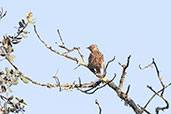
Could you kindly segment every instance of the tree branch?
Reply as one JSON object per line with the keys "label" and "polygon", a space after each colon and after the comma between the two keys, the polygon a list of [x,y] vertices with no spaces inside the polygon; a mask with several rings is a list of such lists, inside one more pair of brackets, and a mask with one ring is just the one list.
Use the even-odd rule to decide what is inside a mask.
{"label": "tree branch", "polygon": [[103,78],[103,82],[108,83],[108,86],[112,88],[117,94],[121,99],[128,103],[129,106],[133,109],[136,114],[143,114],[141,113],[142,111],[133,100],[134,99],[131,99],[128,95],[123,92],[122,91],[118,86],[115,86],[117,85],[113,82],[109,82],[111,81],[105,78]]}
{"label": "tree branch", "polygon": [[[145,105],[144,107],[145,109],[156,95],[155,93],[148,101]],[[171,83],[169,84],[164,88],[163,88],[157,92],[158,94],[164,90],[162,89],[165,89],[170,86],[171,86]]]}
{"label": "tree branch", "polygon": [[121,77],[119,85],[119,88],[122,90],[124,79],[126,76],[126,71],[129,65],[131,55],[129,55],[127,60],[127,64],[126,65],[122,65],[119,61],[119,65],[123,67],[123,71]]}
{"label": "tree branch", "polygon": [[147,86],[147,88],[148,88],[158,96],[163,99],[166,104],[166,106],[164,107],[157,107],[156,110],[156,114],[160,114],[159,113],[160,110],[164,111],[164,110],[169,108],[169,104],[167,100],[162,96],[164,95],[159,95],[151,86]]}
{"label": "tree branch", "polygon": [[[50,46],[49,47],[47,43],[46,45],[46,42],[42,40],[38,33],[36,29],[36,27],[34,24],[34,30],[36,34],[39,39],[46,47],[47,48],[53,52],[57,54],[65,57],[74,61],[78,64],[86,67],[88,66],[86,62],[84,61],[85,62],[81,62],[75,57],[70,56],[65,53],[64,53],[57,51]],[[58,46],[67,50],[69,49],[64,46]],[[72,49],[77,49],[79,53],[79,48],[74,48]],[[81,54],[80,56],[82,56]],[[81,52],[80,51],[80,53],[81,53]]]}
{"label": "tree branch", "polygon": [[99,103],[98,102],[97,98],[95,101],[95,105],[96,103],[99,109],[99,114],[101,114],[102,110],[102,109]]}
{"label": "tree branch", "polygon": [[107,69],[109,64],[115,60],[115,56],[114,55],[113,59],[109,60],[106,65],[104,69],[104,73],[103,77],[105,77],[107,73]]}
{"label": "tree branch", "polygon": [[[78,88],[78,90],[80,90],[82,92],[87,94],[92,94],[95,93],[98,89],[100,89],[106,86],[108,83],[112,82],[115,79],[116,76],[116,74],[114,74],[114,77],[108,83],[105,83],[105,84],[99,87],[97,87],[101,83],[101,80],[103,80],[103,79],[99,78],[99,81],[97,81],[96,83],[94,83],[94,85],[92,86],[93,87],[87,90],[83,90]],[[96,89],[93,91],[92,92],[88,92],[91,91],[91,90]],[[97,87],[97,88],[96,87]]]}
{"label": "tree branch", "polygon": [[2,18],[6,16],[7,12],[7,11],[4,12],[3,8],[1,8],[0,15],[0,22]]}
{"label": "tree branch", "polygon": [[[152,63],[154,64],[157,74],[159,80],[163,88],[164,88],[165,88],[165,86],[163,82],[161,76],[160,78],[160,73],[156,64],[154,60],[154,59],[153,57]],[[164,93],[164,89],[163,90],[161,94],[162,97]]]}
{"label": "tree branch", "polygon": [[[152,60],[152,63],[144,67],[141,67],[139,64],[139,68],[142,70],[151,66],[154,65],[155,68],[157,73],[157,76],[162,86],[162,89],[157,92],[152,89],[152,87],[148,86],[146,87],[148,88],[155,93],[148,101],[143,108],[143,109],[147,108],[147,107],[154,97],[157,95],[165,101],[166,105],[165,107],[157,107],[156,110],[156,114],[160,113],[159,112],[159,110],[169,109],[167,108],[169,108],[169,104],[167,100],[163,97],[164,91],[167,87],[169,87],[171,83],[166,86],[164,84],[161,77],[160,78],[160,73],[158,69],[157,65],[154,60],[154,57]],[[161,95],[158,94],[161,92]]]}

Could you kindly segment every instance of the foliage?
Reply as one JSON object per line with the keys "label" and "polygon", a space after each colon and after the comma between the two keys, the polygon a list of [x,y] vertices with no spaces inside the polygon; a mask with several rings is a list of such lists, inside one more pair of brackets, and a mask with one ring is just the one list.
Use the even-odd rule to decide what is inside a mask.
{"label": "foliage", "polygon": [[[0,57],[1,61],[6,59],[13,67],[15,69],[10,69],[7,67],[3,70],[0,69],[0,100],[0,113],[2,113],[7,114],[11,112],[16,113],[22,112],[23,113],[25,112],[24,108],[26,104],[22,98],[16,97],[13,94],[12,96],[12,91],[11,87],[14,86],[18,85],[19,81],[20,78],[21,80],[21,81],[27,84],[29,81],[24,77],[22,75],[14,65],[13,63],[14,61],[15,56],[11,54],[15,51],[14,49],[14,45],[16,45],[20,43],[23,38],[27,38],[27,35],[29,32],[25,30],[28,26],[31,22],[31,24],[36,23],[32,21],[32,13],[30,12],[26,14],[26,23],[24,19],[23,19],[18,23],[18,27],[16,27],[17,31],[15,35],[4,35],[0,42]],[[2,10],[0,13],[0,19],[1,19],[5,16],[7,12],[4,13],[2,8]]]}

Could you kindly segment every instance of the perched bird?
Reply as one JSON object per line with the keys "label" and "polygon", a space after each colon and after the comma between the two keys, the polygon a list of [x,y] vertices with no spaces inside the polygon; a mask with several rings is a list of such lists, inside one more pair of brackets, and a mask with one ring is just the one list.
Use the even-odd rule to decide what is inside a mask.
{"label": "perched bird", "polygon": [[93,73],[97,74],[101,74],[101,69],[105,68],[104,67],[104,56],[103,55],[99,50],[97,46],[98,45],[93,45],[95,44],[91,45],[88,47],[87,47],[91,52],[88,59],[88,67]]}

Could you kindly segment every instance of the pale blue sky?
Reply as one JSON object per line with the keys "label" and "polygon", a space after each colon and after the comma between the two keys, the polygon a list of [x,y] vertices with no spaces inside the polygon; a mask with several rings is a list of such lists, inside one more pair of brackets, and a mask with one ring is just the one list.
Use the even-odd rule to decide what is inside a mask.
{"label": "pale blue sky", "polygon": [[[106,61],[107,61],[116,55],[116,61],[109,66],[107,78],[112,78],[114,72],[118,74],[114,82],[118,84],[122,70],[118,63],[119,62],[125,63],[128,56],[130,53],[132,55],[130,64],[125,81],[123,89],[126,91],[126,87],[131,83],[130,95],[135,101],[137,103],[143,106],[152,94],[152,92],[146,88],[146,85],[151,85],[156,90],[160,89],[161,86],[156,75],[154,68],[147,69],[142,71],[138,69],[138,64],[146,65],[151,62],[152,58],[155,58],[157,64],[164,82],[166,84],[171,82],[171,72],[170,68],[171,60],[170,61],[171,56],[170,52],[171,46],[171,0],[88,0],[50,0],[46,1],[38,0],[0,0],[0,7],[2,7],[8,11],[7,15],[0,23],[0,36],[4,35],[5,33],[13,35],[16,31],[14,28],[22,18],[25,18],[25,13],[29,12],[33,12],[33,18],[36,18],[36,23],[38,31],[41,36],[48,44],[53,46],[57,50],[62,51],[54,43],[59,40],[56,29],[60,29],[65,44],[70,47],[75,46],[80,46],[83,53],[87,59],[89,51],[85,48],[91,44],[97,44],[104,55]],[[87,95],[75,90],[71,92],[59,92],[57,88],[49,89],[31,84],[26,85],[21,82],[18,87],[13,87],[13,92],[16,96],[24,98],[28,105],[26,108],[26,114],[69,114],[98,114],[98,109],[94,102],[97,98],[103,109],[102,114],[116,113],[119,114],[132,114],[133,112],[131,108],[124,106],[124,102],[119,99],[114,91],[108,87],[102,89],[91,95]],[[68,60],[49,51],[37,38],[33,30],[32,24],[27,30],[30,31],[28,38],[21,41],[23,42],[15,47],[15,63],[23,73],[34,80],[43,83],[51,82],[52,83],[56,83],[52,77],[58,68],[59,71],[57,75],[60,79],[62,83],[71,83],[81,77],[83,82],[89,82],[94,80],[97,78],[83,66],[74,71],[76,65],[75,62]],[[158,106],[157,103],[164,106],[164,102],[156,97],[148,108],[154,114],[154,107]],[[168,88],[165,95],[169,102],[171,101],[171,89]],[[160,114],[171,114],[171,109],[164,111]],[[10,66],[5,61],[0,63],[0,65]]]}

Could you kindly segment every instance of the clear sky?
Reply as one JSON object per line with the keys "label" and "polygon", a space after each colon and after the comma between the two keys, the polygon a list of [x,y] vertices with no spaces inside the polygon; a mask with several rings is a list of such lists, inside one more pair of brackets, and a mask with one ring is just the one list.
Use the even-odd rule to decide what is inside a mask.
{"label": "clear sky", "polygon": [[[171,46],[171,0],[88,0],[31,0],[27,1],[21,0],[0,0],[0,7],[2,7],[8,11],[7,15],[0,23],[0,37],[2,37],[5,33],[13,35],[16,31],[15,27],[22,18],[25,18],[25,13],[32,12],[36,22],[37,29],[43,40],[45,41],[59,51],[63,51],[56,46],[55,42],[60,42],[56,30],[56,29],[60,29],[61,34],[65,43],[68,47],[78,46],[80,47],[87,60],[89,51],[85,48],[91,44],[97,44],[104,55],[105,59],[105,62],[116,56],[116,60],[109,67],[107,77],[109,79],[113,77],[113,73],[117,73],[117,78],[113,81],[118,84],[122,70],[122,69],[118,64],[118,62],[125,63],[129,54],[132,54],[130,65],[128,69],[123,89],[126,91],[128,84],[131,84],[131,88],[129,94],[135,101],[138,104],[143,106],[153,93],[145,87],[150,84],[155,90],[159,90],[161,86],[155,72],[154,68],[150,68],[142,71],[138,67],[139,64],[148,65],[154,57],[160,71],[161,75],[165,84],[171,83],[171,72],[170,68],[171,62],[171,56],[170,52]],[[124,106],[124,102],[119,99],[114,91],[107,86],[92,95],[87,95],[75,90],[68,92],[67,91],[59,92],[57,88],[50,89],[30,84],[23,84],[22,82],[17,86],[13,86],[13,94],[24,99],[28,105],[26,108],[26,114],[91,114],[98,114],[98,108],[95,104],[95,99],[98,99],[103,109],[102,114],[116,113],[117,114],[132,114],[133,112],[131,108]],[[23,73],[32,79],[42,83],[55,83],[53,77],[58,69],[59,73],[57,75],[63,84],[67,83],[71,83],[76,80],[78,83],[78,77],[81,77],[82,82],[89,82],[97,79],[90,71],[83,67],[73,70],[76,66],[75,62],[66,59],[49,51],[37,38],[33,30],[32,24],[27,30],[30,32],[27,39],[23,39],[21,43],[15,47],[15,63]],[[160,105],[165,105],[160,98],[156,97],[147,109],[154,113],[154,109],[159,102]],[[171,88],[166,90],[165,96],[171,104]],[[1,66],[9,66],[8,62],[4,61],[0,63]],[[164,111],[160,114],[171,114],[171,109]]]}

